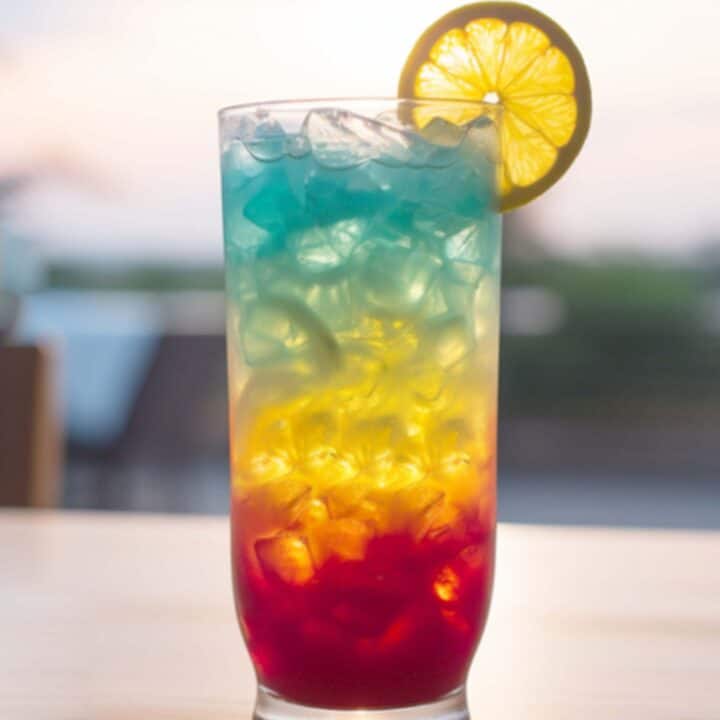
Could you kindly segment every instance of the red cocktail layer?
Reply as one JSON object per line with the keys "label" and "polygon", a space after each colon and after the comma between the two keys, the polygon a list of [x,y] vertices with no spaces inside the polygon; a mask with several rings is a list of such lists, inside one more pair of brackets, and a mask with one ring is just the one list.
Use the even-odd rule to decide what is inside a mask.
{"label": "red cocktail layer", "polygon": [[417,540],[409,533],[383,534],[368,541],[362,559],[343,560],[333,555],[310,576],[294,583],[259,562],[253,544],[242,537],[241,504],[234,504],[234,574],[238,614],[261,684],[292,702],[327,708],[370,708],[403,706],[437,700],[463,683],[486,618],[491,592],[494,554],[494,521],[463,523],[461,533],[456,529]]}

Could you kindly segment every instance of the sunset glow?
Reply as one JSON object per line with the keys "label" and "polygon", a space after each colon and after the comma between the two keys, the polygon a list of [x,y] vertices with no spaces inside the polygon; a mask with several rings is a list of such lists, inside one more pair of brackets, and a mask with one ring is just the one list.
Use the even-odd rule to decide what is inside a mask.
{"label": "sunset glow", "polygon": [[[16,207],[11,224],[16,234],[31,236],[47,254],[155,256],[220,259],[216,110],[225,104],[266,98],[394,94],[399,71],[415,38],[430,21],[450,8],[446,2],[418,0],[409,14],[405,6],[372,2],[350,17],[342,4],[319,0],[310,7],[284,2],[251,5],[222,1],[208,5],[133,0],[103,3],[101,11],[88,1],[54,10],[35,0],[11,10],[0,33],[0,100],[3,131],[0,135],[0,171],[43,165],[47,157],[72,158],[75,179],[48,177]],[[711,0],[688,2],[679,18],[668,3],[652,3],[653,32],[643,30],[641,43],[636,40],[650,4],[614,2],[600,10],[566,0],[535,3],[563,23],[582,46],[594,83],[595,115],[588,145],[567,178],[530,210],[537,228],[551,243],[574,251],[629,243],[647,250],[680,248],[705,240],[720,223],[712,193],[711,170],[720,160],[715,128],[720,117],[720,97],[709,92],[720,81],[709,20],[718,10]]]}

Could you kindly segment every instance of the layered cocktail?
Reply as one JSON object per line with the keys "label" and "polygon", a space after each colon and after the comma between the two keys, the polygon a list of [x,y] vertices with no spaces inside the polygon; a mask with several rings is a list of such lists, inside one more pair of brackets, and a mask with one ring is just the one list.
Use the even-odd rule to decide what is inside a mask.
{"label": "layered cocktail", "polygon": [[487,616],[494,565],[500,239],[500,214],[538,197],[568,170],[587,136],[590,122],[590,86],[583,59],[568,34],[551,19],[523,4],[490,2],[463,6],[438,20],[420,36],[399,77],[399,99],[276,103],[228,108],[220,113],[227,283],[233,572],[237,612],[259,681],[256,717],[260,720],[336,720],[348,716],[389,720],[467,720],[464,681]]}
{"label": "layered cocktail", "polygon": [[[261,685],[285,699],[307,705],[336,708],[393,707],[430,702],[461,687],[487,615],[493,573],[495,513],[495,459],[500,223],[495,198],[497,136],[493,109],[474,104],[385,101],[290,105],[229,109],[223,116],[223,189],[227,273],[232,483],[233,567],[238,615]],[[444,118],[465,115],[474,119],[459,125]]]}

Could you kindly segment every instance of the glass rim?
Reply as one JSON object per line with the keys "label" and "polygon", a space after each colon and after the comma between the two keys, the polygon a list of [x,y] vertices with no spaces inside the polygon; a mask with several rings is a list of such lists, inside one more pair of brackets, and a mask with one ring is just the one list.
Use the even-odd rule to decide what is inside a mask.
{"label": "glass rim", "polygon": [[485,114],[494,114],[502,111],[502,105],[498,102],[483,100],[452,98],[423,98],[400,96],[369,96],[348,96],[282,99],[278,99],[263,101],[254,101],[229,105],[221,108],[216,112],[220,121],[225,118],[238,112],[269,108],[276,112],[283,112],[296,111],[306,106],[309,108],[320,105],[331,107],[335,104],[362,103],[393,103],[404,105],[451,107],[471,107],[479,109],[478,115]]}

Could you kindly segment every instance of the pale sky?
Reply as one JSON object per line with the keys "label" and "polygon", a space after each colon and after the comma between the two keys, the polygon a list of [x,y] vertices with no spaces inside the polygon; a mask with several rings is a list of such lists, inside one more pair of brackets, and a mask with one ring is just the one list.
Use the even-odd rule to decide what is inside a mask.
{"label": "pale sky", "polygon": [[[48,157],[71,156],[87,180],[61,177],[29,193],[11,216],[13,231],[36,237],[40,251],[53,255],[220,259],[221,249],[216,109],[232,103],[275,98],[394,94],[399,71],[416,37],[435,19],[462,2],[434,0],[342,2],[338,0],[192,0],[56,0],[4,0],[0,32],[0,171]],[[720,235],[720,204],[715,197],[720,165],[720,46],[717,42],[720,14],[719,0],[634,0],[535,0],[532,4],[561,22],[586,57],[594,92],[594,120],[585,149],[567,176],[528,210],[540,234],[559,248],[578,253],[622,245],[645,251],[678,249]]]}

